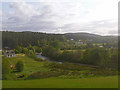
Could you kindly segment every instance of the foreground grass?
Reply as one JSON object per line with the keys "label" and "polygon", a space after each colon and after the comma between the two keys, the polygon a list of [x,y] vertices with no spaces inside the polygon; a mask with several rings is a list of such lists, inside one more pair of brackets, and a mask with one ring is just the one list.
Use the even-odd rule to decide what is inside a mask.
{"label": "foreground grass", "polygon": [[110,76],[108,77],[94,77],[90,78],[78,79],[65,79],[49,78],[45,79],[29,80],[21,80],[17,81],[9,80],[3,80],[3,83],[2,81],[3,88],[117,88],[118,86],[118,77],[116,76]]}

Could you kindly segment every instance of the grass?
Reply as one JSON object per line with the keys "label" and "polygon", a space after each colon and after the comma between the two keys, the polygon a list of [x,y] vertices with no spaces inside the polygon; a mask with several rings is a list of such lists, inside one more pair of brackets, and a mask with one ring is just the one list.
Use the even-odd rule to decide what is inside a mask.
{"label": "grass", "polygon": [[[25,54],[18,54],[17,57],[15,57],[5,58],[4,56],[2,60],[6,60],[7,58],[9,60],[11,64],[15,65],[17,62],[18,61],[23,61],[24,63],[24,70],[23,72],[19,72],[19,73],[18,72],[9,74],[10,80],[3,80],[2,82],[3,88],[117,88],[118,86],[118,80],[117,76],[98,77],[85,78],[69,79],[65,79],[56,77],[52,78],[39,79],[27,80],[20,79],[18,80],[14,79],[18,76],[15,75],[17,74],[23,74],[27,76],[33,73],[34,72],[43,71],[45,72],[50,71],[51,68],[47,66],[46,67],[44,66],[45,62],[40,62],[36,61],[33,59],[29,57],[24,55]],[[82,72],[81,70],[80,72]]]}
{"label": "grass", "polygon": [[79,50],[77,50],[60,50],[61,53],[65,51],[69,51],[72,52],[70,51],[75,52]]}
{"label": "grass", "polygon": [[[79,50],[60,50],[61,53],[65,51],[71,51],[69,52],[73,51],[71,52],[77,52]],[[79,49],[84,52],[86,50],[84,49]]]}
{"label": "grass", "polygon": [[118,77],[116,76],[111,76],[107,77],[94,77],[90,78],[78,79],[65,79],[49,78],[44,79],[30,80],[21,80],[17,81],[11,80],[3,80],[2,84],[3,86],[3,88],[118,88]]}
{"label": "grass", "polygon": [[97,46],[95,45],[99,46],[103,44],[101,43],[97,44],[95,43],[94,42],[93,46]]}
{"label": "grass", "polygon": [[[36,61],[33,59],[29,57],[24,55],[25,54],[21,54],[17,55],[17,57],[13,57],[7,58],[3,57],[2,60],[6,60],[7,59],[11,62],[9,63],[14,65],[19,61],[23,61],[24,63],[24,71],[19,73],[19,74],[23,74],[28,75],[32,73],[32,72],[43,71],[49,71],[50,69],[46,67],[44,67],[44,63],[46,62],[40,62]],[[10,73],[13,74],[17,74],[15,73]]]}

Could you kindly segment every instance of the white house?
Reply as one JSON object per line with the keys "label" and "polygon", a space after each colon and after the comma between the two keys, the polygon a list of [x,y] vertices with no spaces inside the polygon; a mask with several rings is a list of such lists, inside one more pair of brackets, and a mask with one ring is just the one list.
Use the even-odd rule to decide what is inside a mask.
{"label": "white house", "polygon": [[12,50],[5,50],[4,52],[4,56],[7,57],[15,57],[15,52]]}
{"label": "white house", "polygon": [[85,43],[82,42],[76,42],[75,45],[81,45]]}

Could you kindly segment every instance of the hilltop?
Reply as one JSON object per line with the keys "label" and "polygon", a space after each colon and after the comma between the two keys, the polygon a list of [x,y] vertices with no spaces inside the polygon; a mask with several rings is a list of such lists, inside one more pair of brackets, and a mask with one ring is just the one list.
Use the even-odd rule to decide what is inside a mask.
{"label": "hilltop", "polygon": [[[52,34],[37,32],[27,32],[29,31],[25,32],[27,31],[23,32],[13,32],[3,31],[2,34],[2,46],[4,47],[6,46],[13,47],[17,45],[21,45],[27,46],[28,44],[35,45],[37,43],[39,42],[37,41],[46,40],[48,41],[53,40],[51,41],[57,40],[61,42],[66,42],[67,40],[74,39],[74,41],[82,40],[83,41],[94,43],[113,43],[117,44],[118,40],[117,42],[118,37],[116,36],[102,36],[94,34],[86,33],[74,33],[58,34]],[[26,42],[26,45],[25,44]]]}

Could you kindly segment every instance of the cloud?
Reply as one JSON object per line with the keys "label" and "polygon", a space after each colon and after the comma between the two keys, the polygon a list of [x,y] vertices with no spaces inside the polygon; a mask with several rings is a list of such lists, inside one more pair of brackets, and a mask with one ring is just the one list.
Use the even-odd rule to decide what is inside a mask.
{"label": "cloud", "polygon": [[[10,8],[13,8],[14,10],[7,19],[8,20],[3,21],[3,29],[6,30],[13,30],[17,31],[18,29],[18,31],[23,30],[21,31],[26,30],[30,30],[39,31],[37,30],[41,31],[41,29],[44,30],[48,30],[50,32],[53,28],[53,30],[55,29],[59,29],[59,27],[65,24],[68,18],[70,20],[72,17],[69,16],[73,16],[75,15],[74,11],[72,14],[71,12],[77,9],[75,8],[79,6],[77,5],[76,7],[76,4],[64,3],[64,5],[57,3],[39,3],[40,6],[41,4],[41,10],[37,9],[31,5],[24,2],[15,2],[10,4]],[[68,7],[72,7],[70,8],[68,10]]]}
{"label": "cloud", "polygon": [[[45,2],[42,0],[43,2],[34,3],[18,2],[14,2],[9,4],[9,6],[8,13],[5,13],[6,15],[5,19],[3,21],[3,30],[22,31],[31,31],[48,32],[57,33],[76,32],[88,32],[100,34],[107,34],[111,33],[110,31],[118,30],[117,29],[117,19],[115,18],[116,14],[116,11],[115,11],[111,14],[110,8],[112,4],[113,3],[108,4],[108,7],[104,6],[108,3],[107,2],[103,3],[103,1],[97,0],[100,2],[96,2],[96,0],[92,0],[91,2],[88,0],[77,0],[76,2],[73,0],[70,1],[72,2],[66,2],[58,0],[54,2]],[[103,5],[102,9],[101,10],[101,5]],[[113,8],[112,11],[114,10]],[[109,11],[107,12],[108,9]]]}
{"label": "cloud", "polygon": [[[67,24],[62,27],[60,28],[62,28],[64,32],[74,32],[72,33],[77,32],[86,32],[99,34],[103,35],[110,34],[110,32],[111,31],[115,32],[114,31],[116,32],[117,30],[117,20],[114,20],[116,21],[109,19],[111,20],[106,20],[96,21],[85,23],[75,23]],[[117,34],[115,33],[111,33],[112,34]]]}
{"label": "cloud", "polygon": [[2,29],[2,16],[3,14],[1,10],[0,11],[0,32]]}
{"label": "cloud", "polygon": [[40,11],[36,9],[31,5],[27,4],[23,2],[19,3],[17,2],[13,2],[15,3],[12,3],[11,2],[10,7],[15,9],[16,10],[12,13],[11,14],[4,22],[3,20],[3,30],[21,31],[45,31],[43,32],[51,31],[57,28],[56,21],[51,17],[54,17],[52,11],[49,7],[50,6],[44,5],[44,8],[43,6],[41,11]]}
{"label": "cloud", "polygon": [[109,31],[109,34],[118,34],[118,31],[116,30],[113,30]]}
{"label": "cloud", "polygon": [[29,19],[31,17],[38,14],[38,13],[32,5],[28,4],[27,4],[24,2],[12,2],[14,3],[10,3],[10,8],[16,9],[15,10],[12,14],[11,12],[10,18],[7,19],[18,22],[21,21],[25,21]]}

